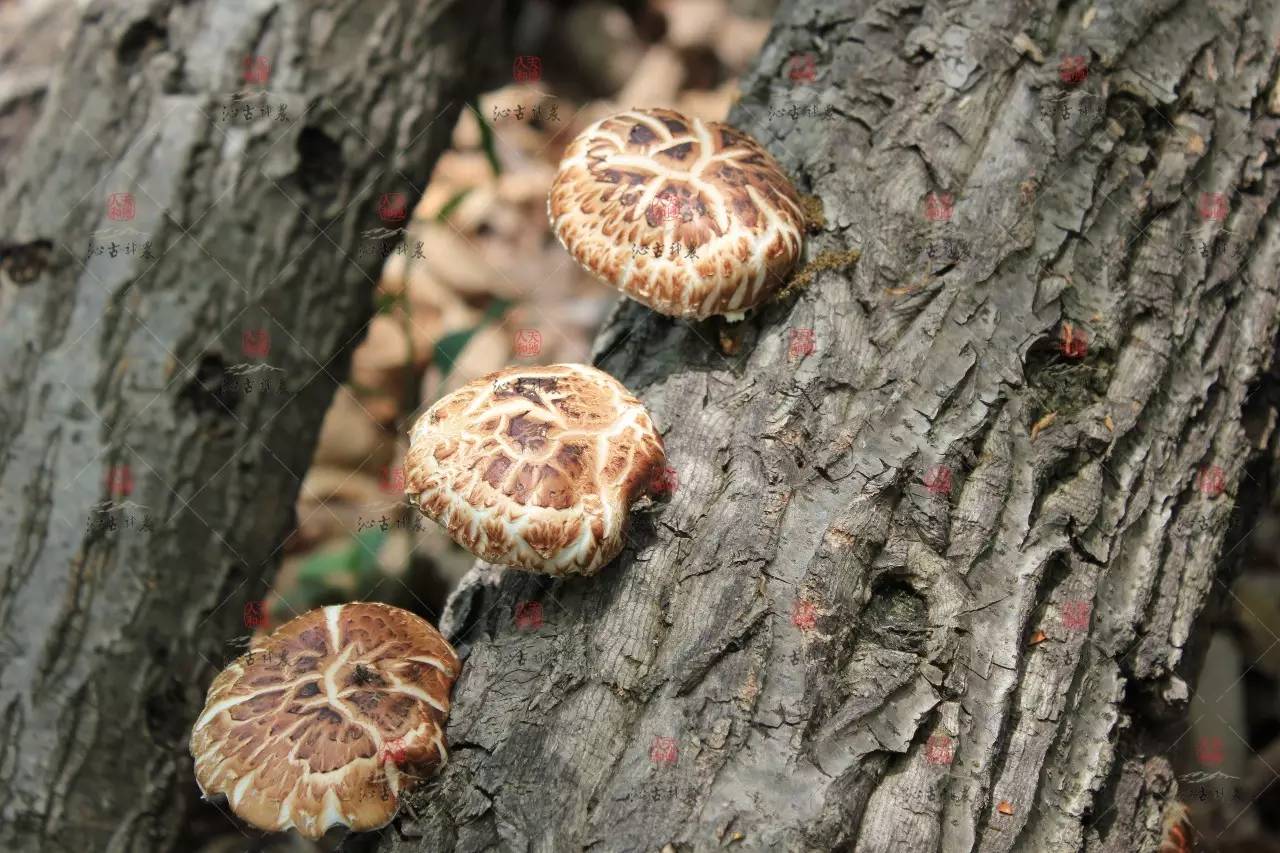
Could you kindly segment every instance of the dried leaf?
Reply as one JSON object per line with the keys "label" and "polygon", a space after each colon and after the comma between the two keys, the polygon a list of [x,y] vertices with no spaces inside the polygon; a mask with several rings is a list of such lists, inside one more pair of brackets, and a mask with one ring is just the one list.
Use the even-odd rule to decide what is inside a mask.
{"label": "dried leaf", "polygon": [[1057,415],[1056,411],[1048,414],[1039,419],[1031,428],[1030,437],[1033,441],[1039,433],[1050,426],[1055,420]]}
{"label": "dried leaf", "polygon": [[394,435],[380,428],[348,387],[342,385],[337,392],[324,418],[312,463],[313,468],[333,467],[337,469],[375,471],[380,467],[389,463],[394,453]]}
{"label": "dried leaf", "polygon": [[631,78],[612,100],[620,104],[650,104],[669,103],[674,101],[685,75],[684,65],[676,49],[668,45],[659,43],[653,45],[644,53]]}
{"label": "dried leaf", "polygon": [[997,811],[1002,814],[1006,815],[1010,815],[1014,814],[1014,807],[1008,800],[1003,800],[997,806]]}
{"label": "dried leaf", "polygon": [[683,50],[707,47],[713,43],[729,12],[723,0],[681,0],[677,2],[665,2],[658,5],[666,21],[665,40],[677,48]]}
{"label": "dried leaf", "polygon": [[1109,414],[1104,417],[1103,421],[1104,425],[1108,430],[1110,432],[1114,432],[1114,422],[1111,416]]}
{"label": "dried leaf", "polygon": [[[410,339],[400,318],[384,314],[377,314],[370,323],[365,340],[357,347],[353,355],[354,369],[359,372],[364,371],[379,372],[400,369],[411,363],[411,348]],[[384,387],[375,383],[375,387]]]}
{"label": "dried leaf", "polygon": [[676,106],[678,111],[690,117],[696,117],[705,121],[725,121],[739,94],[735,80],[728,80],[718,88],[710,90],[686,90],[680,94]]}
{"label": "dried leaf", "polygon": [[1033,646],[1044,642],[1048,637],[1043,630],[1038,630],[1034,632],[1029,641],[1029,645]]}
{"label": "dried leaf", "polygon": [[729,15],[721,23],[716,34],[715,51],[718,58],[734,73],[740,73],[745,70],[761,49],[770,29],[770,22],[767,18],[758,19]]}
{"label": "dried leaf", "polygon": [[1020,32],[1013,38],[1012,43],[1013,47],[1021,53],[1028,56],[1038,64],[1042,64],[1045,58],[1043,53],[1037,44],[1024,32]]}

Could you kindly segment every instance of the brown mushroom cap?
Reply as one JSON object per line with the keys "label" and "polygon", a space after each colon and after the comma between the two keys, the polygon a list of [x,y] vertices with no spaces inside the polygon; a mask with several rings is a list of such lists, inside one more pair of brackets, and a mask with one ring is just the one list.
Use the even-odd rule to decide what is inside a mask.
{"label": "brown mushroom cap", "polygon": [[[797,192],[779,165],[757,141],[728,125],[691,119],[666,108],[627,111],[598,121],[577,137],[567,149],[549,195],[549,216],[558,239],[580,264],[602,281],[666,315],[700,319],[719,314],[735,317],[760,304],[781,287],[801,252],[804,217]],[[647,253],[660,243],[661,258]]]}
{"label": "brown mushroom cap", "polygon": [[443,728],[449,707],[449,694],[460,667],[455,651],[431,624],[407,611],[377,603],[353,603],[316,609],[286,623],[224,669],[214,680],[190,739],[197,781],[205,796],[225,795],[233,811],[248,823],[265,830],[282,831],[294,827],[307,838],[319,838],[332,825],[345,825],[358,832],[386,826],[398,809],[400,795],[413,781],[446,761]]}
{"label": "brown mushroom cap", "polygon": [[644,406],[610,375],[587,365],[511,367],[484,377],[437,401],[414,425],[404,467],[407,492],[422,512],[442,524],[459,544],[486,561],[556,575],[593,573],[620,553],[630,505],[646,491],[666,462],[662,442]]}

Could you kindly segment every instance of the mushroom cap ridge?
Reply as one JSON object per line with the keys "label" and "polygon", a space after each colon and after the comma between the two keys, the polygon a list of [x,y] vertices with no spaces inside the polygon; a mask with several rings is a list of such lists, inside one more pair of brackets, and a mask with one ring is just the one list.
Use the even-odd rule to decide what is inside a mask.
{"label": "mushroom cap ridge", "polygon": [[[665,315],[702,319],[719,314],[735,316],[760,304],[779,289],[801,253],[805,217],[798,194],[779,164],[754,138],[727,125],[691,119],[669,109],[636,109],[602,119],[583,131],[566,150],[548,198],[548,212],[555,235],[576,260],[599,279]],[[647,254],[655,244],[661,246],[662,258]]]}
{"label": "mushroom cap ridge", "polygon": [[646,491],[666,462],[662,441],[645,407],[610,375],[584,364],[510,367],[474,381],[436,402],[414,425],[404,467],[407,492],[422,512],[442,524],[455,541],[483,560],[554,575],[591,574],[615,557],[622,548],[630,505]]}
{"label": "mushroom cap ridge", "polygon": [[361,831],[384,827],[397,811],[400,796],[417,778],[447,761],[443,729],[449,708],[449,693],[461,666],[452,647],[428,622],[405,610],[377,603],[353,603],[319,608],[287,622],[228,665],[213,681],[190,740],[197,781],[204,796],[225,795],[232,810],[250,825],[273,832],[296,827],[306,838],[319,838],[334,824]]}

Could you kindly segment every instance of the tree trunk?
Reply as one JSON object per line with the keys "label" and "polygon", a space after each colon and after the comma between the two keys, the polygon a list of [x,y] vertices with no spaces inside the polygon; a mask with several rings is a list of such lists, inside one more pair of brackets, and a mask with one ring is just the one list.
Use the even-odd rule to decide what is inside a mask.
{"label": "tree trunk", "polygon": [[[556,582],[479,566],[450,604],[448,626],[468,653],[450,721],[451,764],[379,846],[390,851],[566,850],[1155,851],[1177,785],[1163,752],[1179,737],[1194,672],[1196,620],[1221,585],[1236,500],[1259,487],[1243,475],[1251,457],[1271,443],[1275,413],[1262,393],[1277,337],[1276,97],[1276,6],[1155,2],[1042,5],[793,1],[785,6],[731,121],[760,138],[822,203],[826,220],[807,248],[812,280],[739,326],[674,322],[629,303],[616,312],[597,342],[598,363],[643,397],[662,427],[679,486],[670,504],[636,514],[629,549],[597,577]],[[542,626],[514,623],[513,608],[529,599],[542,603]],[[814,54],[817,80],[792,73],[791,55]],[[819,116],[768,111],[817,105]],[[850,268],[838,254],[855,248],[862,258]]]}
{"label": "tree trunk", "polygon": [[93,5],[84,10],[19,161],[10,161],[0,218],[6,273],[0,295],[0,372],[6,391],[0,430],[0,554],[0,850],[155,851],[170,847],[196,791],[186,744],[207,685],[245,631],[242,607],[263,595],[293,519],[293,506],[325,412],[370,313],[381,255],[360,234],[380,224],[376,207],[382,192],[403,192],[409,211],[472,88],[485,32],[496,31],[492,0],[312,0],[306,3],[155,2]]}

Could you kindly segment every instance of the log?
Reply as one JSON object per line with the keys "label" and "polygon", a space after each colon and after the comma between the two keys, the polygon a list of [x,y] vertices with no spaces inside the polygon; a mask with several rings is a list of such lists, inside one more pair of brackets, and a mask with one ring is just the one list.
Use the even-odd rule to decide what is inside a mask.
{"label": "log", "polygon": [[628,549],[595,578],[555,581],[478,565],[450,602],[446,627],[467,655],[448,730],[452,761],[377,845],[381,853],[499,850],[558,851],[1156,851],[1178,791],[1165,751],[1182,731],[1200,640],[1196,621],[1229,576],[1234,533],[1250,526],[1248,465],[1274,447],[1273,368],[1277,338],[1276,9],[1146,0],[1123,4],[885,3],[785,2],[730,121],[760,139],[823,206],[795,292],[737,325],[676,322],[629,303],[615,313],[597,340],[596,362],[641,396],[660,423],[679,485],[671,502],[636,512]]}
{"label": "log", "polygon": [[370,316],[382,253],[363,234],[382,225],[377,208],[384,193],[400,193],[409,212],[465,101],[483,85],[483,58],[499,22],[492,0],[313,0],[303,3],[152,0],[146,3],[93,3],[75,12],[75,32],[17,158],[7,159],[0,215],[5,271],[0,292],[0,380],[5,390],[0,437],[0,850],[174,850],[184,820],[197,796],[186,743],[209,681],[245,637],[245,603],[262,598],[271,580],[322,418]]}

